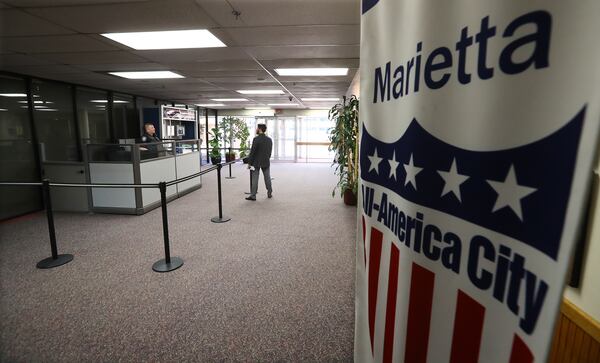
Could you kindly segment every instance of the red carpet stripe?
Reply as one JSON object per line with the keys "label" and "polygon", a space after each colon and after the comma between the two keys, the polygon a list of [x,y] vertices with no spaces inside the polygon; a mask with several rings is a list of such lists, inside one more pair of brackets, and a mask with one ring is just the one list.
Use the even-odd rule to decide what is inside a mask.
{"label": "red carpet stripe", "polygon": [[372,227],[371,233],[369,260],[368,287],[368,299],[369,321],[370,336],[372,352],[373,354],[373,343],[374,335],[375,317],[377,301],[378,281],[380,266],[380,262],[383,234],[378,230]]}
{"label": "red carpet stripe", "polygon": [[410,294],[409,299],[408,315],[404,362],[423,363],[427,361],[427,356],[429,337],[432,306],[435,274],[413,262],[412,268]]}
{"label": "red carpet stripe", "polygon": [[532,353],[528,347],[519,336],[515,334],[513,340],[512,350],[510,359],[509,363],[531,363],[534,361],[534,357]]}
{"label": "red carpet stripe", "polygon": [[460,290],[458,292],[451,352],[450,363],[474,363],[478,362],[485,312],[485,308],[476,301]]}
{"label": "red carpet stripe", "polygon": [[393,243],[391,251],[389,272],[388,291],[387,298],[386,317],[384,341],[383,363],[391,363],[393,355],[394,334],[397,293],[397,289],[399,266],[399,249]]}

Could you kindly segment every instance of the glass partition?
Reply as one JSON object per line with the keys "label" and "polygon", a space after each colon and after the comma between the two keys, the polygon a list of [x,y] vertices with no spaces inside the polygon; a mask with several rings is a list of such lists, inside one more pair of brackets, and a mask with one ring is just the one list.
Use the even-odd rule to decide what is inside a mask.
{"label": "glass partition", "polygon": [[34,118],[39,144],[40,142],[40,157],[41,161],[82,161],[79,154],[77,129],[74,120],[72,90],[72,86],[64,84],[34,80],[33,85],[34,111]]}
{"label": "glass partition", "polygon": [[[25,182],[35,182],[39,181],[38,167],[36,159],[31,127],[25,83],[23,79],[4,76],[0,76],[0,124],[0,168],[2,181]],[[0,220],[5,219],[41,209],[42,207],[40,189],[36,187],[0,187]],[[43,101],[38,98],[36,105],[44,105]]]}
{"label": "glass partition", "polygon": [[144,161],[154,159],[166,157],[171,157],[175,155],[176,148],[174,147],[175,142],[171,141],[155,143],[150,143],[136,144],[137,147],[139,147],[140,155],[140,160]]}
{"label": "glass partition", "polygon": [[133,139],[141,137],[140,130],[141,128],[139,119],[134,102],[134,97],[128,95],[114,94],[113,103],[113,115],[114,135],[115,139]]}
{"label": "glass partition", "polygon": [[112,162],[110,163],[119,162],[129,163],[133,162],[133,156],[132,152],[134,145],[105,144],[87,144],[87,156],[89,162]]}
{"label": "glass partition", "polygon": [[193,152],[198,152],[200,149],[200,145],[198,140],[187,140],[185,141],[180,141],[176,142],[176,153],[179,154],[185,154]]}
{"label": "glass partition", "polygon": [[81,138],[89,142],[98,143],[106,143],[110,142],[110,132],[108,108],[108,96],[107,92],[85,88],[77,88],[77,113]]}

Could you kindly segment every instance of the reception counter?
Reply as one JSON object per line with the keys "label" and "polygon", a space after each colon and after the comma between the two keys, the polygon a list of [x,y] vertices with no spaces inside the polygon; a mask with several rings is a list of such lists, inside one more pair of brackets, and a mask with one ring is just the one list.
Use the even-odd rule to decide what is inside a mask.
{"label": "reception counter", "polygon": [[[88,175],[91,183],[140,184],[166,182],[198,173],[201,169],[200,140],[185,140],[146,144],[86,144]],[[160,206],[160,193],[158,189],[140,188],[91,188],[90,204],[91,212],[127,214],[141,214]],[[202,182],[200,177],[167,187],[167,201],[171,200],[186,194],[201,187]]]}

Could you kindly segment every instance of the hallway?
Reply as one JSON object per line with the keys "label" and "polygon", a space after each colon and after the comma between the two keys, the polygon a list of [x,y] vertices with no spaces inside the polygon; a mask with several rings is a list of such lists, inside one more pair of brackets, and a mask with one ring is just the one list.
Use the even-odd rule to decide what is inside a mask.
{"label": "hallway", "polygon": [[168,204],[171,254],[184,260],[183,268],[162,275],[152,271],[151,264],[164,257],[160,208],[142,216],[96,215],[60,213],[55,216],[59,251],[75,255],[73,263],[51,270],[36,270],[35,263],[50,254],[45,214],[39,213],[0,224],[0,318],[3,322],[0,328],[1,361],[277,361],[352,362],[354,332],[355,208],[345,206],[339,198],[331,198],[331,190],[337,181],[329,164],[295,164],[273,163],[271,169],[275,198],[268,200],[261,179],[256,203],[246,201],[244,193],[249,187],[247,170],[241,164],[233,167],[234,180],[223,179],[224,215],[233,218],[229,223],[213,224],[209,219],[217,214],[216,173],[205,175],[201,189]]}

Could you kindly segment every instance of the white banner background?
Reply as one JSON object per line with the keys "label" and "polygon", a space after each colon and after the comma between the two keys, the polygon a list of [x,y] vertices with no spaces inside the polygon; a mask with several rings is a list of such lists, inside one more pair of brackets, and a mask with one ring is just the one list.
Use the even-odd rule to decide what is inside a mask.
{"label": "white banner background", "polygon": [[[403,188],[418,188],[425,174],[407,182],[404,165],[428,168],[417,153],[411,154],[415,159],[385,154],[381,146],[377,155],[362,133],[361,156],[362,180],[359,189],[359,225],[357,249],[356,327],[355,362],[405,361],[409,303],[413,262],[435,274],[428,344],[424,361],[437,363],[451,360],[458,290],[462,291],[485,308],[478,358],[479,362],[511,362],[513,339],[517,335],[530,351],[535,362],[545,362],[562,293],[569,260],[580,222],[596,147],[600,116],[600,49],[598,45],[600,5],[599,1],[476,1],[380,0],[361,17],[361,98],[360,119],[367,133],[378,143],[397,145],[415,119],[426,132],[454,147],[473,152],[491,152],[521,147],[541,140],[557,132],[585,108],[581,137],[578,144],[572,145],[576,150],[576,161],[560,234],[556,237],[560,242],[556,260],[529,245],[498,231],[406,199],[391,188],[375,181],[371,178],[388,178]],[[548,289],[533,331],[527,333],[518,325],[525,309],[526,278],[519,289],[519,313],[515,314],[504,304],[493,298],[491,289],[477,288],[468,276],[469,242],[477,234],[490,239],[497,253],[501,243],[525,258],[525,268],[547,283]],[[457,274],[402,243],[379,216],[377,209],[368,214],[363,208],[365,186],[374,189],[372,202],[379,205],[384,192],[389,202],[409,216],[424,213],[424,225],[431,223],[444,233],[450,231],[462,237],[461,268]],[[547,66],[531,66],[517,74],[506,74],[499,65],[500,53],[514,40],[537,32],[534,23],[518,27],[512,36],[503,36],[507,26],[521,16],[540,11],[551,17]],[[448,47],[452,56],[452,66],[431,73],[437,81],[446,72],[450,74],[448,82],[437,90],[427,87],[423,79],[427,56],[438,47]],[[414,92],[414,62],[409,84],[409,92],[398,98],[393,98],[394,71],[414,58],[421,54],[419,92]],[[493,68],[493,76],[482,80],[478,71],[479,44],[475,39],[486,16],[496,33],[487,40],[486,68]],[[395,314],[392,327],[386,325],[390,303],[389,284],[393,245],[399,250]],[[459,54],[456,47],[465,26],[472,43],[466,50],[465,72],[471,75],[470,82],[463,84],[458,80]],[[375,71],[379,66],[385,77],[385,65],[390,62],[391,98],[382,100],[376,90]],[[383,233],[377,277],[368,276],[374,262],[371,250],[372,227]],[[536,48],[531,43],[516,50],[511,58],[514,63],[526,62]],[[497,209],[490,215],[511,214],[518,218],[518,205],[512,204]],[[499,162],[496,178],[486,178],[500,182],[508,180],[507,167]],[[517,185],[543,190],[545,185],[529,185],[521,182],[523,171],[515,167]],[[377,292],[371,294],[373,317],[369,316],[369,280],[377,282]],[[520,201],[523,224],[528,221],[528,211],[525,197]],[[480,267],[493,271],[498,263],[482,259]],[[392,330],[393,345],[384,349],[384,343]],[[461,168],[461,160],[457,159],[458,173],[468,175]],[[390,171],[395,161],[399,163],[396,175]],[[365,239],[363,243],[362,217],[365,217]],[[445,198],[457,198],[446,192]],[[422,43],[422,49],[417,51],[417,43]],[[463,188],[461,198],[468,198]]]}

